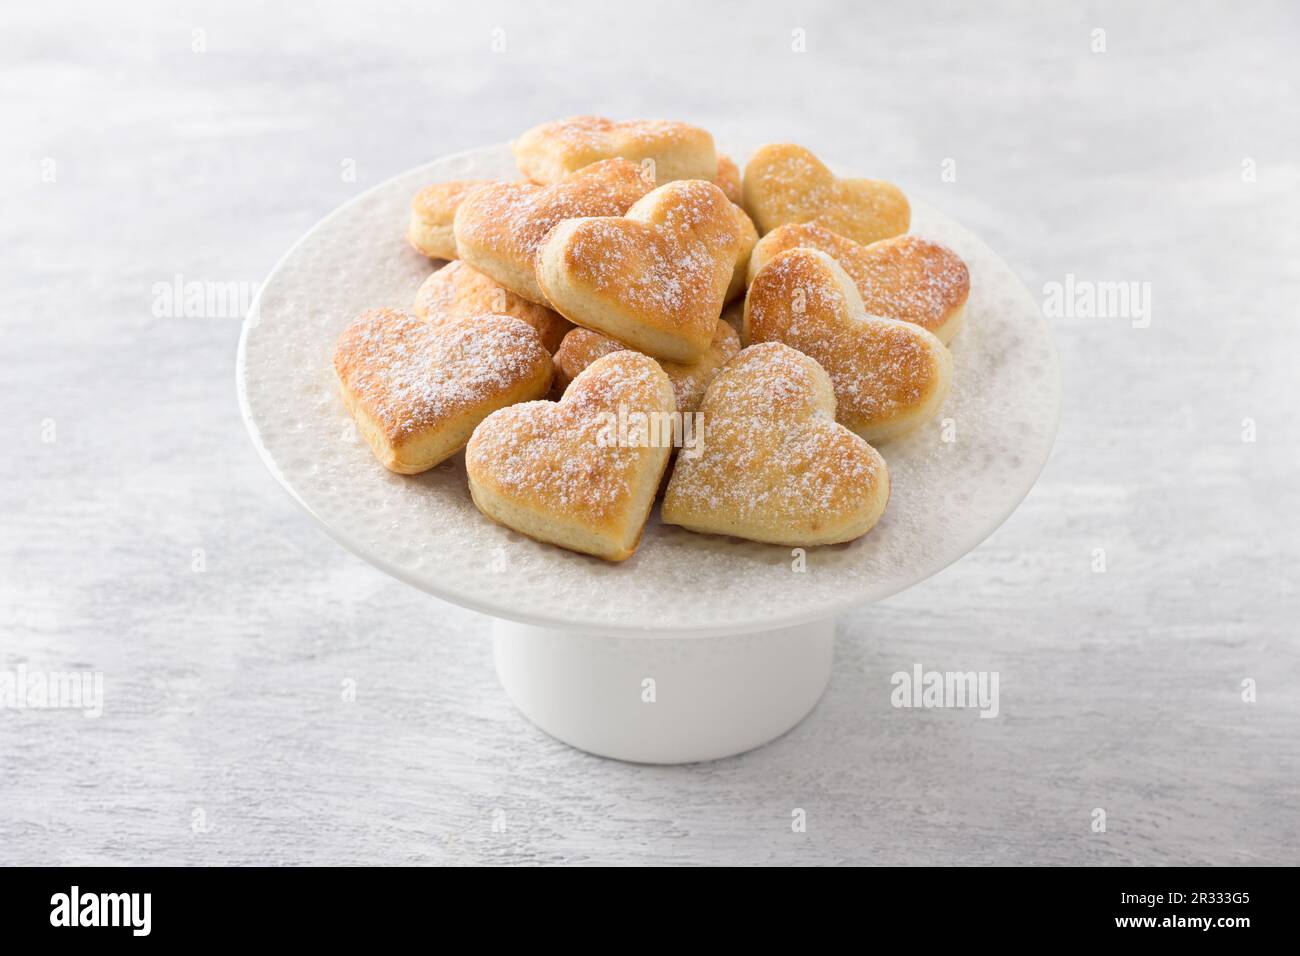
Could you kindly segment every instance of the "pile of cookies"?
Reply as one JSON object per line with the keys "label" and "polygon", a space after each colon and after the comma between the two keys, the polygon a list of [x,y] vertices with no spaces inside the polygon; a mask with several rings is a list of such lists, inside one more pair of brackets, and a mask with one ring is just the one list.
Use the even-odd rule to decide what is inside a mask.
{"label": "pile of cookies", "polygon": [[838,178],[807,149],[786,143],[761,147],[744,168],[716,153],[710,133],[685,123],[576,117],[536,126],[513,143],[520,180],[433,183],[415,195],[406,238],[425,257],[452,261],[429,276],[408,308],[367,310],[339,337],[334,359],[345,402],[377,458],[392,471],[412,475],[432,468],[463,449],[472,499],[485,516],[540,541],[615,561],[631,556],[662,489],[662,521],[694,530],[793,547],[846,542],[868,532],[885,511],[891,485],[886,461],[873,447],[932,420],[947,396],[953,364],[948,345],[959,328],[969,289],[969,270],[958,256],[939,244],[908,234],[911,208],[901,190],[885,181]]}

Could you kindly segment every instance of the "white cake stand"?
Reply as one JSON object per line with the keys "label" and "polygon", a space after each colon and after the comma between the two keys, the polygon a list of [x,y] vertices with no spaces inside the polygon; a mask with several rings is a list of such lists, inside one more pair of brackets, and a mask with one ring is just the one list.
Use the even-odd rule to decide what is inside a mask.
{"label": "white cake stand", "polygon": [[364,307],[408,306],[431,266],[402,239],[411,196],[421,185],[454,178],[517,177],[508,147],[498,146],[446,157],[379,185],[330,214],[292,247],[267,280],[242,328],[237,371],[239,401],[253,442],[273,475],[343,546],[410,585],[495,618],[495,662],[501,682],[518,708],[544,731],[584,751],[636,762],[673,763],[719,758],[763,744],[793,727],[816,705],[830,677],[836,614],[899,592],[937,572],[972,549],[1003,522],[1028,492],[1048,458],[1058,423],[1060,382],[1052,338],[1035,302],[1004,262],[972,234],[919,201],[914,203],[913,232],[945,243],[965,258],[973,277],[965,327],[952,344],[955,362],[952,392],[938,420],[902,440],[881,445],[894,485],[886,516],[868,535],[852,544],[799,551],[689,532],[650,520],[637,555],[618,566],[537,543],[486,520],[470,501],[461,455],[416,478],[384,471],[358,436],[339,398],[330,358],[336,336]]}

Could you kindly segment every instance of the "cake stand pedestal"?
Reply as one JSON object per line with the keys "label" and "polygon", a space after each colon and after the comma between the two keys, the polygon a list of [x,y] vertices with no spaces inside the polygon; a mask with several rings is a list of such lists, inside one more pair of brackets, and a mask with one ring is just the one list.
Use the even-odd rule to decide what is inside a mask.
{"label": "cake stand pedestal", "polygon": [[596,755],[643,763],[677,763],[709,760],[740,753],[771,741],[797,725],[816,706],[830,679],[835,630],[833,620],[740,634],[675,637],[670,635],[624,636],[536,627],[498,619],[494,624],[494,660],[501,684],[518,709],[543,731],[568,744]]}

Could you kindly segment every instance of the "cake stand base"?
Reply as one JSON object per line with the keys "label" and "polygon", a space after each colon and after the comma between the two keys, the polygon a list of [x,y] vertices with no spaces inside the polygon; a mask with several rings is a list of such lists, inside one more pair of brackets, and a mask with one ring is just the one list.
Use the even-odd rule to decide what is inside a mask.
{"label": "cake stand base", "polygon": [[767,743],[794,727],[813,709],[828,683],[833,655],[835,621],[827,620],[787,628],[725,636],[606,636],[530,626],[497,619],[494,632],[494,658],[499,679],[514,704],[532,722],[551,736],[589,753],[631,762],[668,764],[710,760],[737,754]]}

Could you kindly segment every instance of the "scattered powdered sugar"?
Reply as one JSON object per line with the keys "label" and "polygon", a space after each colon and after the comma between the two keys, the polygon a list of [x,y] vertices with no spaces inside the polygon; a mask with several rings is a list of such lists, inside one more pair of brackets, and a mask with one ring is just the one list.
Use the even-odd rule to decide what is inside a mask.
{"label": "scattered powdered sugar", "polygon": [[764,343],[746,348],[716,376],[701,407],[705,428],[702,457],[679,460],[670,492],[678,505],[719,516],[744,520],[759,514],[767,520],[803,525],[824,523],[853,510],[881,477],[879,459],[866,443],[833,420],[824,374],[808,356],[778,343]]}
{"label": "scattered powdered sugar", "polygon": [[768,217],[778,222],[801,222],[813,217],[822,210],[833,205],[841,198],[836,179],[830,171],[808,151],[799,147],[778,147],[782,150],[777,159],[763,167],[761,178],[761,204]]}
{"label": "scattered powdered sugar", "polygon": [[699,181],[679,181],[662,186],[637,203],[625,217],[589,218],[574,226],[565,249],[565,261],[571,279],[617,301],[620,305],[678,328],[708,327],[718,317],[743,237],[729,202],[716,186]]}
{"label": "scattered powdered sugar", "polygon": [[455,315],[459,289],[462,283],[461,275],[466,267],[461,261],[456,260],[430,274],[429,278],[420,286],[412,303],[412,311],[418,316],[435,321]]}
{"label": "scattered powdered sugar", "polygon": [[879,241],[865,246],[815,223],[791,223],[780,227],[764,238],[764,255],[769,260],[781,252],[796,248],[811,248],[825,253],[835,259],[854,281],[869,314],[910,322],[932,330],[940,325],[965,303],[970,289],[969,270],[959,256],[941,244],[909,234]]}
{"label": "scattered powdered sugar", "polygon": [[630,348],[622,343],[594,331],[578,327],[566,335],[554,357],[561,385],[565,386],[596,360],[609,354]]}
{"label": "scattered powdered sugar", "polygon": [[766,146],[752,162],[746,176],[747,192],[754,206],[752,210],[765,232],[782,224],[815,222],[862,242],[870,242],[906,232],[910,218],[910,208],[905,196],[891,184],[879,180],[838,178],[807,149],[789,144]]}
{"label": "scattered powdered sugar", "polygon": [[968,267],[954,252],[939,244],[910,234],[864,246],[862,254],[843,263],[856,284],[869,313],[911,322],[931,329],[939,325],[964,304],[969,294],[970,282]]}
{"label": "scattered powdered sugar", "polygon": [[434,325],[411,314],[393,309],[377,309],[365,312],[338,338],[334,363],[341,382],[363,408],[382,425],[391,441],[404,439],[502,395],[535,376],[548,357],[534,331],[519,320],[503,316],[477,316]]}
{"label": "scattered powdered sugar", "polygon": [[653,312],[671,324],[684,326],[697,324],[698,317],[710,311],[720,311],[721,302],[715,288],[715,258],[703,244],[679,239],[649,226],[622,219],[590,219],[575,227],[566,250],[566,263],[573,279],[599,292],[615,298],[622,306],[641,312]]}
{"label": "scattered powdered sugar", "polygon": [[780,254],[759,271],[749,293],[751,336],[754,341],[780,340],[819,361],[833,380],[841,421],[887,419],[902,408],[921,401],[935,373],[932,352],[919,334],[908,326],[860,314],[815,253],[799,249]]}
{"label": "scattered powdered sugar", "polygon": [[522,298],[460,260],[455,260],[429,275],[417,291],[411,309],[415,314],[436,324],[456,318],[489,315],[508,315],[523,321],[537,331],[547,351],[555,351],[564,336],[574,326],[553,310]]}
{"label": "scattered powdered sugar", "polygon": [[622,216],[634,203],[653,189],[655,185],[640,165],[623,159],[611,159],[592,164],[561,181],[548,186],[540,186],[528,183],[504,183],[476,190],[465,199],[457,216],[458,235],[464,233],[474,242],[528,263],[551,229],[563,220],[597,216]]}
{"label": "scattered powdered sugar", "polygon": [[434,223],[450,223],[458,206],[470,192],[483,186],[493,184],[497,181],[482,179],[456,180],[428,185],[420,189],[412,198],[412,209],[420,217]]}
{"label": "scattered powdered sugar", "polygon": [[629,505],[640,468],[655,467],[664,450],[642,447],[644,437],[633,428],[625,445],[601,442],[601,428],[608,428],[611,415],[672,411],[663,395],[664,375],[652,359],[631,351],[619,351],[597,361],[573,382],[561,402],[529,402],[497,411],[482,422],[476,430],[467,453],[467,465],[505,495],[528,501],[537,507],[598,521],[615,516]]}
{"label": "scattered powdered sugar", "polygon": [[549,140],[559,144],[567,150],[616,150],[621,146],[629,144],[652,145],[657,144],[676,145],[700,136],[702,132],[699,128],[680,122],[661,120],[612,121],[606,118],[593,116],[575,116],[543,124],[524,135],[544,142]]}
{"label": "scattered powdered sugar", "polygon": [[[707,387],[721,366],[733,357],[740,349],[739,337],[734,328],[720,319],[708,352],[699,362],[692,364],[679,363],[658,359],[658,363],[672,383],[678,412],[692,412],[697,409]],[[587,367],[601,357],[630,347],[609,337],[587,329],[576,328],[566,335],[554,357],[562,385],[574,379]]]}

